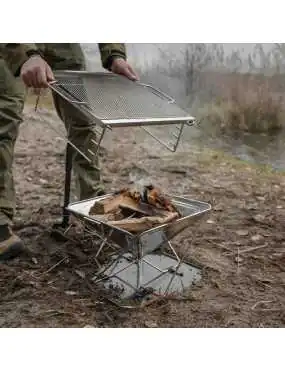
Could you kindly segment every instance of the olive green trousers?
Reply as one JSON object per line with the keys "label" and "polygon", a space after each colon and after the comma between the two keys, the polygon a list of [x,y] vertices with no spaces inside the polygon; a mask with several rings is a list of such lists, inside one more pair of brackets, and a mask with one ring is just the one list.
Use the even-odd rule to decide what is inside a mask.
{"label": "olive green trousers", "polygon": [[[25,89],[19,78],[15,78],[7,66],[5,61],[0,58],[0,225],[10,224],[12,222],[15,210],[15,190],[12,169],[13,165],[14,149],[15,143],[18,136],[20,125],[23,119],[23,111],[25,99]],[[53,95],[54,105],[58,115],[64,123],[67,131],[69,140],[73,142],[82,152],[86,153],[86,147],[94,153],[95,149],[94,139],[96,141],[96,135],[91,124],[82,116],[78,113],[76,109],[58,95]],[[87,199],[95,196],[99,191],[103,191],[103,187],[100,180],[100,174],[97,161],[89,162],[75,150],[73,150],[73,168],[76,179],[76,187],[79,199]]]}

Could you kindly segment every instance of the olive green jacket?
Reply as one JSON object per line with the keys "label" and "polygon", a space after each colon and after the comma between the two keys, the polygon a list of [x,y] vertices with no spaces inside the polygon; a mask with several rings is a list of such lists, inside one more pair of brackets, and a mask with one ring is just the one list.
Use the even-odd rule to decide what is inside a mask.
{"label": "olive green jacket", "polygon": [[[15,76],[19,75],[21,66],[25,63],[31,53],[37,51],[47,62],[54,70],[73,69],[84,69],[85,67],[84,54],[79,44],[48,43],[44,44],[11,44],[0,44],[0,58],[5,59],[10,69]],[[106,69],[110,69],[112,62],[115,57],[120,57],[126,59],[126,51],[125,44],[119,43],[115,44],[111,43],[99,43],[98,45],[101,57],[102,66]]]}

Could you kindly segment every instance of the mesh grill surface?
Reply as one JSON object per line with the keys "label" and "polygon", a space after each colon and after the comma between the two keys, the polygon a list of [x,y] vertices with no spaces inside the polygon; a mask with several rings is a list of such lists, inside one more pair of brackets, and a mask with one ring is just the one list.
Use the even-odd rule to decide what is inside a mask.
{"label": "mesh grill surface", "polygon": [[57,82],[53,85],[54,90],[73,100],[87,103],[89,110],[98,118],[102,120],[112,120],[161,119],[169,119],[182,118],[186,120],[192,117],[174,103],[170,103],[166,98],[161,96],[154,90],[138,83],[133,82],[123,77],[109,73],[97,73],[89,74],[75,73],[57,73],[56,78]]}

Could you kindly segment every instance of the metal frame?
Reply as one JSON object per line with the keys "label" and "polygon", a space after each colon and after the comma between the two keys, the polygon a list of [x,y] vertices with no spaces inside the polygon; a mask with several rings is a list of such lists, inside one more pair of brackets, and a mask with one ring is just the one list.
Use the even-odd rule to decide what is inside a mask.
{"label": "metal frame", "polygon": [[[101,241],[100,245],[96,253],[96,259],[102,254],[107,255],[109,262],[103,267],[97,262],[98,273],[94,278],[94,283],[98,284],[111,279],[115,278],[133,289],[136,294],[140,293],[143,290],[148,290],[151,283],[166,275],[170,275],[169,283],[165,292],[161,295],[167,295],[173,280],[179,274],[179,270],[183,262],[171,241],[176,236],[188,227],[201,219],[211,210],[211,206],[207,203],[176,196],[170,196],[173,202],[179,210],[184,210],[183,216],[174,222],[158,226],[136,235],[111,225],[101,220],[88,216],[88,213],[81,210],[89,208],[94,202],[111,196],[110,194],[92,199],[72,203],[67,208],[68,212],[74,215],[83,225],[87,236],[91,239],[95,237]],[[152,264],[147,257],[158,251],[164,256],[168,250],[174,264],[164,269]],[[117,276],[134,264],[137,266],[137,280],[135,286]],[[146,264],[157,271],[157,276],[143,284],[143,264]],[[124,258],[127,253],[130,257],[129,263],[122,268],[116,270],[120,260]],[[192,212],[189,211],[192,206]]]}
{"label": "metal frame", "polygon": [[[155,280],[164,275],[172,274],[171,278],[164,294],[167,294],[173,280],[179,271],[182,261],[171,242],[174,237],[194,222],[198,220],[212,208],[209,204],[192,200],[192,202],[199,204],[197,211],[172,223],[153,228],[136,236],[121,229],[112,227],[108,224],[90,217],[86,215],[74,212],[73,206],[82,202],[70,204],[70,200],[72,165],[72,148],[78,151],[87,161],[92,161],[89,156],[82,152],[72,143],[65,137],[66,143],[64,200],[61,225],[57,225],[65,231],[69,227],[70,215],[72,214],[83,223],[87,236],[92,239],[96,236],[101,242],[96,254],[95,259],[108,248],[112,247],[109,262],[103,269],[97,264],[101,270],[93,282],[98,283],[115,276],[118,278],[118,274],[123,270],[115,271],[118,261],[127,253],[132,255],[130,263],[125,266],[123,271],[133,264],[137,264],[137,283],[132,288],[137,294],[146,289]],[[56,81],[50,84],[50,89],[75,107],[94,125],[94,129],[99,136],[96,153],[91,153],[92,157],[99,155],[100,146],[106,130],[124,127],[140,127],[158,142],[169,150],[175,152],[179,144],[185,125],[192,125],[196,122],[192,116],[178,117],[127,119],[107,119],[103,120],[97,117],[95,112],[89,107],[87,102],[79,101],[66,89],[64,94]],[[165,253],[166,249],[169,249],[174,260],[174,264],[164,269],[154,265],[146,259],[149,254],[159,250]],[[175,125],[176,131],[171,134],[175,141],[171,144],[166,143],[154,134],[147,126],[155,125]],[[157,276],[142,286],[142,264],[147,264],[158,272]],[[133,84],[139,84],[170,104],[174,104],[175,100],[159,90],[149,85],[135,82]],[[54,76],[62,74],[69,76],[75,75],[82,76],[92,76],[97,74],[84,71],[62,71]],[[180,206],[189,201],[180,197],[172,196],[173,201]],[[107,278],[104,274],[110,267],[115,264]],[[124,284],[130,284],[124,280]]]}
{"label": "metal frame", "polygon": [[[55,93],[59,95],[75,107],[93,124],[95,129],[99,135],[99,139],[97,144],[98,149],[94,155],[98,155],[100,145],[104,137],[106,130],[111,130],[115,128],[130,127],[139,127],[143,130],[161,145],[168,149],[169,151],[174,152],[177,150],[185,126],[193,126],[196,122],[194,117],[188,114],[178,106],[173,98],[160,90],[150,85],[139,82],[132,82],[132,83],[144,88],[168,103],[169,105],[174,104],[181,112],[185,112],[185,116],[175,117],[167,117],[167,116],[158,118],[152,117],[125,119],[117,119],[113,118],[107,119],[101,119],[90,107],[87,101],[79,101],[74,94],[67,88],[65,84],[60,82],[60,77],[82,77],[94,77],[94,79],[99,76],[111,76],[118,79],[127,79],[124,77],[115,75],[111,73],[96,73],[85,71],[59,71],[55,73],[56,80],[49,84],[50,89]],[[170,125],[174,125],[175,129],[170,135],[170,139],[168,143],[160,138],[148,128],[145,126],[151,127],[168,126]],[[85,158],[91,161],[87,155],[81,153]],[[77,149],[75,145],[69,141],[70,145]],[[98,132],[98,127],[102,130]]]}
{"label": "metal frame", "polygon": [[[73,207],[92,200],[81,201],[70,204],[71,175],[72,169],[72,147],[68,143],[66,148],[65,169],[65,178],[64,201],[62,217],[62,221],[60,225],[54,225],[55,229],[61,228],[64,235],[69,226],[70,216],[73,215],[83,224],[85,232],[88,238],[93,239],[95,238],[101,242],[99,247],[94,257],[96,262],[99,273],[94,278],[94,284],[100,284],[113,278],[120,279],[118,275],[133,264],[137,265],[137,281],[134,287],[127,281],[121,279],[122,283],[132,288],[137,296],[144,292],[148,292],[150,284],[162,277],[170,274],[169,283],[165,291],[159,295],[168,295],[173,279],[178,275],[182,260],[175,248],[170,241],[185,229],[201,219],[207,213],[211,210],[211,205],[207,203],[193,200],[189,200],[182,197],[171,196],[173,202],[179,205],[189,201],[200,206],[197,211],[183,217],[172,223],[158,226],[138,235],[134,235],[119,228],[116,228],[108,224],[90,217],[83,213],[74,212]],[[174,260],[174,264],[164,269],[154,265],[148,261],[147,256],[157,251],[165,255],[167,248],[170,252],[171,256]],[[147,264],[157,271],[157,276],[142,286],[143,268],[143,264]],[[132,256],[130,263],[120,270],[115,270],[120,260],[126,253]],[[108,257],[110,261],[102,268],[98,261],[100,254],[106,254],[107,250],[112,250]],[[113,264],[113,269],[106,276],[105,274]],[[97,198],[100,199],[111,196],[107,195]]]}
{"label": "metal frame", "polygon": [[[173,280],[177,277],[184,275],[179,271],[182,264],[190,264],[182,260],[169,240],[165,241],[165,245],[163,249],[161,245],[154,252],[159,252],[159,255],[170,258],[174,261],[174,265],[170,265],[166,269],[162,269],[158,266],[151,263],[147,258],[154,253],[144,255],[140,245],[137,246],[136,253],[128,258],[123,248],[118,251],[112,240],[111,236],[112,232],[108,234],[103,235],[99,232],[89,230],[88,232],[85,231],[89,238],[93,239],[95,237],[101,241],[99,248],[97,251],[94,259],[97,265],[98,273],[94,275],[92,282],[96,285],[104,284],[113,279],[120,281],[123,285],[128,286],[135,292],[127,299],[134,299],[138,298],[143,299],[149,295],[153,294],[152,284],[163,277],[169,276],[169,280],[165,290],[159,292],[159,296],[168,296]],[[133,265],[137,266],[137,275],[136,284],[134,285],[119,276],[123,272]],[[157,271],[157,275],[146,282],[143,283],[143,265],[145,264]],[[104,252],[104,247],[111,248],[111,252],[108,256],[108,263],[102,266],[97,260],[100,254]],[[127,260],[129,262],[122,268],[117,268],[121,259]],[[185,287],[183,285],[182,278],[180,277],[181,287],[184,292]],[[199,269],[201,267],[191,264],[193,268]],[[166,251],[169,246],[170,252]],[[79,219],[84,224],[85,224],[83,220]]]}
{"label": "metal frame", "polygon": [[[93,159],[99,156],[100,146],[104,137],[106,130],[112,130],[113,128],[132,127],[140,127],[161,145],[165,147],[170,151],[175,152],[179,144],[185,125],[195,125],[195,118],[191,116],[187,115],[185,117],[132,119],[133,120],[123,119],[117,120],[113,119],[109,120],[102,120],[97,117],[92,110],[88,108],[87,103],[76,100],[68,90],[64,93],[56,87],[58,83],[56,79],[48,85],[54,93],[59,95],[66,100],[81,112],[91,123],[98,137],[96,153],[88,149],[86,154],[78,148],[56,128],[50,123],[50,127],[61,137],[66,141],[65,176],[64,201],[62,227],[66,227],[69,222],[69,212],[66,210],[70,200],[70,195],[72,164],[72,152],[71,147],[75,150],[89,162],[94,162]],[[175,143],[166,143],[151,131],[147,126],[156,126],[160,125],[175,125],[175,130],[172,134]],[[85,71],[73,71],[65,70],[63,71],[54,71],[55,77],[66,76],[113,76],[113,74],[104,72],[102,73],[96,73]],[[151,91],[156,95],[166,100],[170,104],[174,104],[175,100],[165,93],[157,89],[150,85],[137,82],[132,83],[138,84]],[[35,109],[37,109],[40,97],[39,94]]]}

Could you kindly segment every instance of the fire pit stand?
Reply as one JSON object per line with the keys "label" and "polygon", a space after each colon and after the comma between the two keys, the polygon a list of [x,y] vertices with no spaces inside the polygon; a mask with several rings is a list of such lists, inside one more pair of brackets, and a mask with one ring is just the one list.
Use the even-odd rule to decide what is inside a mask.
{"label": "fire pit stand", "polygon": [[211,209],[210,204],[177,196],[169,196],[173,204],[182,216],[173,222],[155,227],[138,234],[134,234],[113,226],[94,217],[89,215],[89,210],[95,204],[113,195],[105,195],[88,200],[72,203],[67,207],[68,211],[84,224],[86,233],[91,237],[101,240],[95,258],[99,258],[100,253],[108,257],[108,262],[102,266],[98,263],[98,270],[94,278],[94,283],[105,282],[112,286],[120,286],[124,289],[123,293],[127,297],[137,294],[143,290],[145,291],[159,287],[161,293],[166,294],[174,287],[180,292],[188,281],[195,282],[200,276],[199,269],[184,263],[171,242],[174,237],[201,219]]}
{"label": "fire pit stand", "polygon": [[[91,143],[85,143],[84,149],[79,150],[69,139],[65,132],[61,135],[66,141],[65,178],[64,200],[62,222],[58,225],[64,232],[69,226],[69,218],[71,214],[83,223],[86,231],[90,237],[102,241],[96,253],[97,257],[111,247],[112,252],[109,256],[109,262],[102,267],[97,267],[94,283],[107,283],[108,287],[122,286],[123,297],[138,295],[149,290],[167,293],[171,291],[179,291],[199,278],[200,272],[198,268],[186,264],[182,262],[171,242],[174,237],[203,216],[211,208],[209,204],[176,196],[171,196],[172,201],[179,210],[182,217],[171,223],[154,228],[138,235],[134,235],[121,229],[112,227],[108,224],[90,217],[88,211],[94,202],[102,197],[70,203],[70,199],[72,164],[72,152],[76,149],[88,162],[98,163],[99,150],[105,135],[106,131],[124,127],[140,127],[155,140],[170,151],[174,153],[177,149],[185,126],[191,126],[195,124],[195,119],[177,105],[171,97],[152,86],[138,82],[132,82],[124,77],[108,73],[92,73],[84,71],[61,71],[55,73],[56,81],[50,84],[50,89],[61,97],[90,122],[96,134],[96,139],[92,139],[92,152],[89,148]],[[154,127],[159,128],[169,127],[174,128],[167,138],[154,132]],[[170,251],[170,256],[165,255],[166,250]],[[59,136],[58,128],[53,128]]]}

